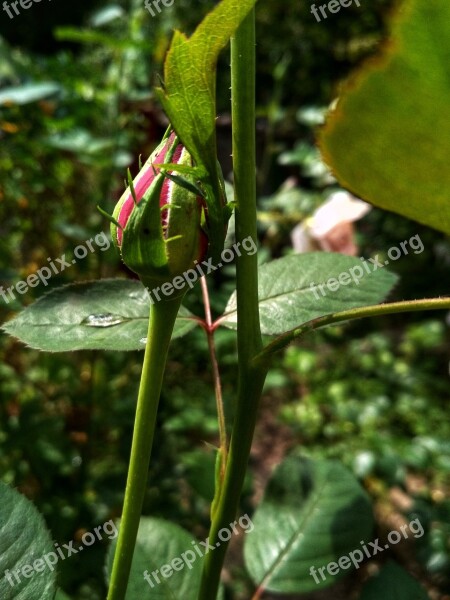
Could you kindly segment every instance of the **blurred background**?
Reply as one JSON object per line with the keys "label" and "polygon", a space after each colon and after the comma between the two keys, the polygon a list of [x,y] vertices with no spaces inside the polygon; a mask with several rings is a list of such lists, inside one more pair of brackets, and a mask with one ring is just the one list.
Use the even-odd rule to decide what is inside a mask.
{"label": "blurred background", "polygon": [[[97,203],[110,213],[122,192],[127,166],[135,176],[140,153],[146,159],[166,129],[167,121],[153,93],[174,27],[190,33],[215,2],[179,0],[152,18],[141,0],[114,3],[104,0],[82,3],[45,0],[11,19],[4,10],[0,17],[0,286],[10,287],[64,252],[70,261],[74,247],[109,227],[96,208]],[[432,599],[450,598],[450,524],[449,317],[441,312],[368,319],[317,333],[279,355],[267,382],[242,506],[251,512],[273,467],[291,450],[311,457],[336,457],[351,469],[373,498],[379,531],[390,531],[397,513],[419,517],[427,532],[412,552],[399,559],[426,587]],[[120,515],[142,357],[142,353],[88,352],[43,355],[4,335],[0,336],[0,478],[32,499],[44,516],[56,542],[76,540],[97,525]],[[319,24],[310,13],[310,4],[264,0],[257,6],[257,113],[260,262],[293,253],[292,231],[340,189],[314,146],[315,131],[323,121],[325,110],[339,92],[339,82],[382,44],[394,0],[376,0],[353,5]],[[171,347],[144,513],[174,520],[203,539],[207,533],[215,457],[204,442],[218,443],[215,407],[205,336],[199,328]],[[445,294],[450,266],[450,243],[446,236],[400,217],[374,208],[355,223],[351,235],[356,255],[372,257],[418,234],[424,245],[423,253],[403,257],[390,268],[401,276],[391,301]],[[110,277],[130,277],[112,246],[107,252],[94,252],[57,276],[9,302],[0,301],[2,323],[50,289],[71,282]],[[100,541],[85,554],[59,564],[61,586],[73,600],[99,600],[105,596],[103,565],[106,546]],[[221,57],[218,74],[218,149],[226,180],[231,178],[231,139],[229,58],[226,52]],[[236,375],[235,333],[219,329],[216,336],[226,408],[232,414]],[[229,265],[208,278],[214,314],[219,315],[234,287],[234,267]],[[253,587],[233,551],[226,566],[235,583],[231,598],[247,600]],[[190,310],[202,315],[201,293],[197,288],[185,301]],[[363,569],[343,584],[348,598],[360,585]],[[402,553],[399,545],[385,554]]]}

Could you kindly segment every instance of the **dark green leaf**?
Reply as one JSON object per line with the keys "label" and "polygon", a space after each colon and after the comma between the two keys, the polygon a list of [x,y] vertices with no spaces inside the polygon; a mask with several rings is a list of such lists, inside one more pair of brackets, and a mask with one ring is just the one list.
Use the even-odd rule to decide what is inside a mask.
{"label": "dark green leaf", "polygon": [[428,595],[423,587],[402,567],[393,561],[389,561],[381,570],[378,575],[370,579],[363,588],[360,598],[360,600],[380,600],[381,597],[384,600],[428,600]]}
{"label": "dark green leaf", "polygon": [[[315,318],[328,314],[349,309],[378,303],[385,298],[397,280],[397,275],[379,267],[374,271],[371,263],[365,262],[370,272],[366,271],[360,259],[333,253],[316,252],[285,257],[262,265],[259,272],[259,302],[262,334],[279,335]],[[236,293],[233,293],[220,320],[223,325],[235,329],[237,324]],[[341,284],[336,291],[331,291],[325,286],[330,278],[346,280],[350,279],[350,283]],[[323,285],[324,295],[318,285]]]}
{"label": "dark green leaf", "polygon": [[[192,535],[177,525],[161,519],[142,517],[140,523],[128,587],[125,600],[135,600],[139,598],[151,598],[157,600],[193,599],[197,597],[201,578],[202,560],[194,549],[197,544],[201,553],[202,547]],[[107,572],[110,576],[116,544],[115,540],[109,550],[107,558]],[[174,559],[178,559],[175,565],[178,570],[174,570],[170,565]],[[169,566],[163,569],[167,577],[161,575],[161,568],[165,565]],[[149,583],[143,576],[147,570]],[[151,574],[157,571],[156,576]]]}
{"label": "dark green leaf", "polygon": [[[150,302],[147,290],[139,281],[119,279],[105,280],[67,285],[49,292],[10,321],[3,326],[3,330],[33,348],[50,352],[59,352],[90,349],[117,350],[129,350],[144,349],[147,333]],[[182,336],[189,332],[197,324],[188,310],[181,307],[174,329],[173,338]]]}
{"label": "dark green leaf", "polygon": [[[336,571],[331,566],[332,575],[325,569],[323,579],[317,570],[360,548],[360,540],[370,541],[374,522],[370,500],[355,478],[342,464],[332,461],[320,461],[314,462],[290,456],[279,465],[269,483],[263,500],[253,517],[254,529],[246,538],[244,552],[246,566],[255,584],[267,590],[279,593],[301,593],[329,586],[353,569],[353,563],[349,560],[349,565]],[[311,573],[311,566],[316,569],[316,580]]]}
{"label": "dark green leaf", "polygon": [[60,589],[58,589],[54,598],[54,600],[70,600],[70,597],[66,594]]}
{"label": "dark green leaf", "polygon": [[[58,558],[54,550],[52,540],[42,517],[30,501],[13,489],[0,482],[0,599],[5,600],[52,600],[55,594],[56,582],[56,577],[54,557]],[[46,562],[44,556],[48,558]]]}

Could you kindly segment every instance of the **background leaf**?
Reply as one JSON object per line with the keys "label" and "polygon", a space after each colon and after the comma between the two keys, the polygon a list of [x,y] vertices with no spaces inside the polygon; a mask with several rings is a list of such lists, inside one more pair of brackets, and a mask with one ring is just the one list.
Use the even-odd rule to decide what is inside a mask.
{"label": "background leaf", "polygon": [[379,574],[369,580],[363,588],[360,598],[360,600],[379,600],[381,597],[384,600],[428,600],[428,595],[423,587],[408,572],[395,562],[390,561],[380,570]]}
{"label": "background leaf", "polygon": [[448,195],[450,187],[450,171],[447,166],[450,153],[450,120],[448,116],[450,101],[450,80],[448,76],[448,65],[450,61],[450,5],[447,0],[410,0],[403,3],[392,29],[392,39],[378,61],[371,60],[347,85],[320,138],[320,144],[326,160],[341,184],[360,197],[379,207],[393,211],[450,234],[450,209]]}
{"label": "background leaf", "polygon": [[360,540],[370,541],[373,524],[372,508],[368,497],[355,478],[341,463],[332,461],[310,461],[295,457],[289,457],[278,466],[268,485],[264,498],[253,516],[254,530],[246,539],[244,550],[245,564],[255,584],[270,591],[282,593],[306,592],[331,585],[340,577],[348,574],[349,569],[340,569],[334,577],[325,571],[325,581],[317,573],[318,584],[311,575],[309,569],[313,566],[317,569],[337,560],[360,546]]}
{"label": "background leaf", "polygon": [[0,105],[7,105],[11,104],[22,105],[42,100],[55,95],[62,90],[61,85],[51,82],[47,82],[43,83],[27,84],[5,88],[0,91]]}
{"label": "background leaf", "polygon": [[[197,541],[191,534],[176,524],[160,519],[141,517],[136,546],[134,553],[129,583],[125,600],[135,600],[139,598],[152,598],[152,600],[167,600],[184,599],[189,600],[197,597],[201,578],[202,559],[196,554],[193,543]],[[160,581],[159,585],[151,573],[171,563],[173,559],[180,558],[183,554],[190,552],[185,554],[187,561],[191,560],[191,568],[182,560],[183,567],[177,564],[178,571],[172,569],[172,574],[165,578],[160,574],[156,574]],[[109,578],[111,572],[116,542],[115,540],[109,549],[107,560],[107,570]],[[142,576],[148,570],[153,588]]]}
{"label": "background leaf", "polygon": [[[35,564],[38,569],[46,568],[39,572],[33,569],[34,562],[41,558],[46,554],[54,551],[52,540],[42,517],[32,503],[25,497],[0,481],[0,599],[5,600],[25,599],[30,600],[52,600],[55,594],[56,580],[56,572],[51,570],[44,561]],[[31,567],[26,570],[27,578],[21,572],[18,576],[20,583],[16,580],[12,574],[8,574],[14,585],[5,577],[5,571],[21,570],[27,566]]]}
{"label": "background leaf", "polygon": [[[397,280],[397,276],[385,269],[378,269],[369,273],[365,271],[361,259],[332,253],[316,252],[285,257],[262,265],[259,272],[259,304],[262,334],[275,335],[284,333],[306,322],[323,315],[367,305],[376,304],[385,298]],[[325,287],[325,297],[317,286],[350,271],[355,266],[365,273],[357,285],[352,278],[349,284],[339,286],[336,292]],[[235,329],[237,324],[236,292],[229,299],[224,315],[219,320],[224,326]],[[316,285],[316,292],[311,285]]]}
{"label": "background leaf", "polygon": [[[49,292],[10,321],[3,325],[2,329],[9,334],[15,336],[30,347],[49,352],[59,352],[90,349],[117,350],[131,350],[144,349],[147,333],[150,302],[146,288],[139,281],[120,279],[104,280],[67,285]],[[173,338],[182,336],[189,332],[196,324],[188,310],[181,307],[174,329]]]}
{"label": "background leaf", "polygon": [[61,589],[58,589],[54,598],[54,600],[70,600],[70,597],[64,593]]}

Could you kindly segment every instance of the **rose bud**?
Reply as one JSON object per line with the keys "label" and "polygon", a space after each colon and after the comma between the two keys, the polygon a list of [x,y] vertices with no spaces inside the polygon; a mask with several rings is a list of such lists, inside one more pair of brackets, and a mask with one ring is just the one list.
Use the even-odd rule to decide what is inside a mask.
{"label": "rose bud", "polygon": [[[165,137],[143,166],[133,182],[129,174],[129,185],[116,206],[113,216],[114,221],[111,226],[112,239],[120,251],[123,262],[146,282],[160,283],[172,280],[175,276],[180,275],[205,258],[208,246],[208,239],[200,224],[205,216],[205,206],[201,190],[196,186],[194,177],[188,170],[193,167],[192,158],[173,131],[169,136]],[[157,166],[169,163],[179,165],[180,172],[161,169]]]}

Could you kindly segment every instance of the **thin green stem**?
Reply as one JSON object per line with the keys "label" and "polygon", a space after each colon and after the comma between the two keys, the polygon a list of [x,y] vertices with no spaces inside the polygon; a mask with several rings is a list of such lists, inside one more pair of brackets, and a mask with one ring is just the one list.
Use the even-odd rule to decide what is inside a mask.
{"label": "thin green stem", "polygon": [[219,367],[218,363],[214,338],[214,330],[212,327],[212,320],[207,281],[205,275],[200,279],[201,284],[205,313],[205,319],[206,327],[204,327],[207,339],[212,369],[218,418],[221,454],[221,467],[220,471],[222,480],[224,476],[228,450],[228,443],[221,383]]}
{"label": "thin green stem", "polygon": [[273,354],[285,347],[296,339],[308,333],[324,326],[346,321],[368,317],[380,316],[390,314],[434,310],[450,309],[450,297],[444,297],[442,298],[434,298],[373,305],[330,314],[314,319],[278,337],[264,348],[264,350],[255,357],[253,362],[255,366],[265,364],[270,361]]}
{"label": "thin green stem", "polygon": [[108,600],[123,600],[125,597],[139,524],[147,483],[150,458],[155,428],[159,400],[169,344],[182,297],[159,302],[153,305],[150,312],[149,326],[136,411],[135,424],[132,443],[130,462],[125,494],[125,499],[109,589]]}
{"label": "thin green stem", "polygon": [[[255,427],[258,406],[266,374],[265,366],[254,368],[251,363],[255,355],[260,352],[262,345],[259,320],[257,255],[242,254],[237,261],[238,358],[239,365],[238,386],[238,397],[224,481],[213,517],[209,538],[210,544],[216,548],[205,556],[199,600],[211,600],[216,598],[223,563],[228,543],[222,541],[219,532],[224,528],[229,529],[236,516],[247,467]],[[255,242],[257,238],[256,217],[255,115],[255,35],[254,10],[252,10],[240,26],[231,42],[231,63],[234,179],[236,208],[236,239],[238,243],[250,236]]]}

